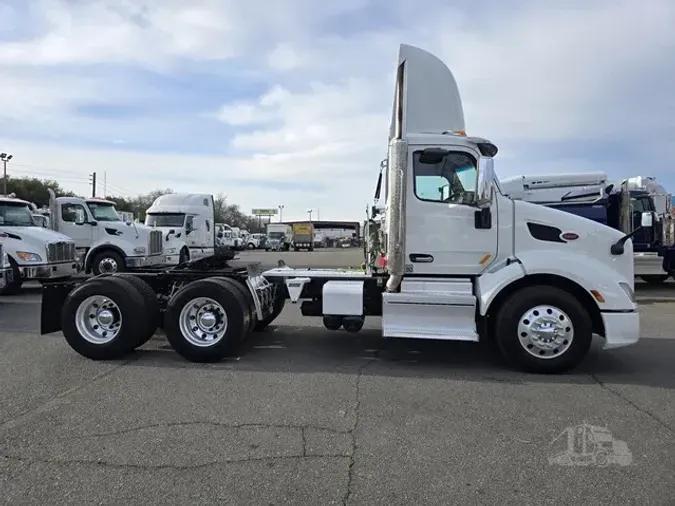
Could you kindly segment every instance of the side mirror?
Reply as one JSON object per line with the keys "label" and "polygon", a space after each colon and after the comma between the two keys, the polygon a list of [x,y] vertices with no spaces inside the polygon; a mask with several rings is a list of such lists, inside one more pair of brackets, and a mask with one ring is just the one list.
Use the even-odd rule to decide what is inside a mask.
{"label": "side mirror", "polygon": [[641,215],[641,226],[644,228],[651,228],[653,225],[653,214],[650,212],[642,212]]}
{"label": "side mirror", "polygon": [[223,238],[223,233],[221,232],[220,231],[217,235],[218,238]]}
{"label": "side mirror", "polygon": [[476,186],[476,206],[480,209],[491,207],[494,195],[494,182],[496,177],[494,170],[494,158],[481,157],[478,162],[478,166]]}
{"label": "side mirror", "polygon": [[75,221],[75,225],[84,225],[85,221],[83,216],[82,215],[78,213],[76,216]]}

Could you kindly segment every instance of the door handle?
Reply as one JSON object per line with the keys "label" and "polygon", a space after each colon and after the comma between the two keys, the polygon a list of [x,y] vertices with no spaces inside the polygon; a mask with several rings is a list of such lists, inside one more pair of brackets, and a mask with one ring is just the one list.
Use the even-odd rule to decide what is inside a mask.
{"label": "door handle", "polygon": [[415,263],[431,263],[434,261],[434,257],[432,255],[426,254],[410,254],[409,257],[410,261],[414,262]]}

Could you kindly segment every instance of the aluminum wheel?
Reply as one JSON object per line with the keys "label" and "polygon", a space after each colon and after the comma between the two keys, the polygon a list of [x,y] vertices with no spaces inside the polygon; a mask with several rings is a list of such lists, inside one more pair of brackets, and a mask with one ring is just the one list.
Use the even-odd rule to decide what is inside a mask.
{"label": "aluminum wheel", "polygon": [[183,307],[179,316],[179,324],[181,332],[185,339],[194,346],[205,347],[213,346],[223,338],[226,332],[228,323],[226,312],[219,303],[212,299],[207,297],[200,297],[192,300]]}
{"label": "aluminum wheel", "polygon": [[518,332],[519,341],[526,351],[537,358],[550,359],[558,357],[565,353],[571,345],[574,335],[574,328],[571,320],[567,314],[558,308],[547,305],[540,305],[529,310],[519,319]]}
{"label": "aluminum wheel", "polygon": [[102,273],[110,274],[118,271],[118,266],[117,262],[114,258],[106,257],[99,262],[99,271]]}
{"label": "aluminum wheel", "polygon": [[106,344],[116,338],[120,331],[122,320],[121,312],[117,304],[107,297],[97,295],[86,298],[77,308],[75,319],[76,328],[83,339],[93,344],[98,345]]}

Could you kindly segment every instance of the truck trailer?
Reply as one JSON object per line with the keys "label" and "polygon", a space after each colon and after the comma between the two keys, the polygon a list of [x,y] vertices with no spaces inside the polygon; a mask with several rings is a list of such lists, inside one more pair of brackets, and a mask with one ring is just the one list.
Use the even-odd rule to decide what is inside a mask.
{"label": "truck trailer", "polygon": [[522,370],[544,373],[561,373],[575,368],[587,355],[594,333],[604,338],[604,349],[636,344],[641,332],[634,287],[631,236],[582,217],[504,196],[493,168],[497,147],[487,139],[466,135],[460,94],[450,69],[434,55],[413,46],[401,45],[395,83],[395,97],[383,179],[385,211],[378,239],[366,246],[369,261],[363,270],[292,268],[282,264],[264,271],[259,263],[237,268],[203,259],[185,268],[98,276],[82,283],[55,283],[44,286],[42,298],[41,333],[61,331],[69,345],[84,357],[109,360],[123,357],[148,340],[161,323],[172,348],[190,362],[214,362],[235,352],[248,335],[271,324],[289,300],[306,316],[322,318],[326,329],[358,332],[368,317],[381,317],[382,337],[478,342],[485,339],[494,343],[509,363]]}

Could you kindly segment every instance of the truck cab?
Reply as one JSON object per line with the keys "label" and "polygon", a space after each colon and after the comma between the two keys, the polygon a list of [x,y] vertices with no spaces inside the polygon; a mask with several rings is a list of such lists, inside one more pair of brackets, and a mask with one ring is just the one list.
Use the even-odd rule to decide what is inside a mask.
{"label": "truck cab", "polygon": [[95,198],[84,199],[77,197],[56,197],[50,189],[50,221],[53,229],[73,239],[85,272],[95,274],[120,272],[142,268],[161,267],[165,265],[162,253],[162,233],[140,224],[124,222],[117,212],[113,201]]}
{"label": "truck cab", "polygon": [[268,223],[266,229],[265,251],[269,251],[271,250],[276,251],[289,251],[291,246],[292,228],[290,225],[282,223]]}
{"label": "truck cab", "polygon": [[213,196],[209,194],[182,194],[176,193],[163,195],[157,198],[146,212],[145,225],[159,231],[163,234],[164,255],[167,265],[176,265],[192,260],[196,260],[214,255],[216,242],[216,230],[214,220],[214,203]]}
{"label": "truck cab", "polygon": [[67,279],[78,273],[77,267],[74,241],[63,234],[38,226],[34,219],[32,205],[27,201],[10,196],[0,198],[0,241],[2,241],[4,251],[8,256],[10,270],[6,279],[3,294],[17,294],[24,281],[58,279]]}
{"label": "truck cab", "polygon": [[384,164],[384,215],[378,232],[377,220],[369,220],[369,234],[379,236],[365,247],[368,263],[364,272],[278,267],[261,274],[269,281],[284,284],[292,302],[299,302],[304,316],[322,316],[327,329],[357,332],[368,315],[381,316],[383,337],[471,341],[488,340],[495,343],[507,360],[524,370],[553,373],[569,370],[579,364],[588,352],[593,334],[603,336],[606,348],[626,346],[639,340],[639,316],[634,294],[633,248],[630,236],[599,223],[566,212],[506,197],[493,169],[497,147],[487,139],[466,135],[459,91],[451,71],[435,56],[413,46],[401,45],[387,160]]}

